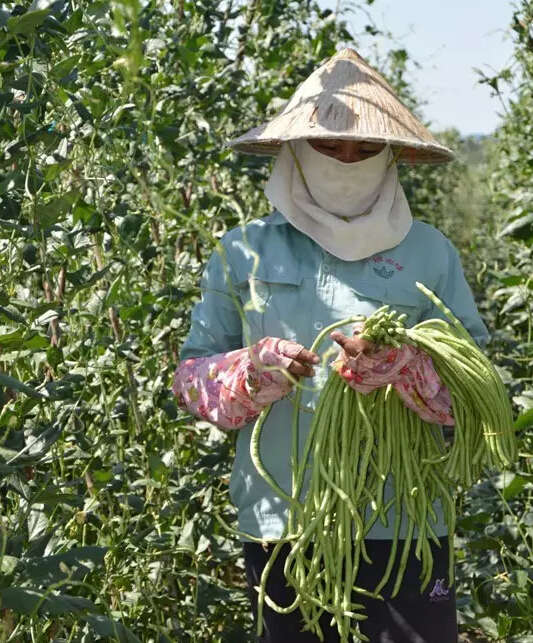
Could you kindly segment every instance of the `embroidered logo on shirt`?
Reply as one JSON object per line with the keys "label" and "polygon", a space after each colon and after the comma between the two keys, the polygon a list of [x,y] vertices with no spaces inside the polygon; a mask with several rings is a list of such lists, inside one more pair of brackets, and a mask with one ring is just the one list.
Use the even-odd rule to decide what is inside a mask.
{"label": "embroidered logo on shirt", "polygon": [[399,271],[403,270],[403,266],[397,262],[390,258],[386,258],[381,255],[377,255],[372,257],[372,261],[376,264],[383,264],[378,267],[374,266],[373,265],[373,269],[376,274],[382,278],[389,279],[395,274],[395,271]]}
{"label": "embroidered logo on shirt", "polygon": [[434,602],[446,600],[449,600],[449,589],[444,588],[445,579],[444,578],[440,579],[436,579],[435,584],[432,590],[429,595],[430,601]]}
{"label": "embroidered logo on shirt", "polygon": [[373,269],[376,274],[381,277],[386,279],[390,279],[394,274],[394,270],[389,270],[384,266],[383,266],[379,268],[379,269],[375,267]]}

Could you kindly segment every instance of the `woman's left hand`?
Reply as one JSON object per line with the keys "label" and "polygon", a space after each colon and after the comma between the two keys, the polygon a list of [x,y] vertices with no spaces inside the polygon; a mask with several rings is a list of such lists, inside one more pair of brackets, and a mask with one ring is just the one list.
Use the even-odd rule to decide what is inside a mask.
{"label": "woman's left hand", "polygon": [[371,352],[375,347],[373,343],[361,338],[356,335],[349,337],[337,330],[335,330],[330,335],[331,338],[341,346],[348,357],[355,357],[362,352],[365,353]]}

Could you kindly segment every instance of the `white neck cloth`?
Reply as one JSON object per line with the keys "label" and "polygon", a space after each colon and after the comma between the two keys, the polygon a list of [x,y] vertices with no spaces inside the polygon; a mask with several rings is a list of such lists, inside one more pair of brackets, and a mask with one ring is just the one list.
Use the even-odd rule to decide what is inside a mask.
{"label": "white neck cloth", "polygon": [[287,142],[283,144],[265,188],[265,193],[271,204],[296,228],[314,240],[324,249],[342,260],[351,261],[362,259],[397,245],[405,238],[412,224],[412,216],[403,189],[399,183],[396,163],[391,163],[392,153],[389,145],[373,157],[354,163],[344,163],[317,151],[305,140],[290,142],[300,163],[305,179],[304,183]]}

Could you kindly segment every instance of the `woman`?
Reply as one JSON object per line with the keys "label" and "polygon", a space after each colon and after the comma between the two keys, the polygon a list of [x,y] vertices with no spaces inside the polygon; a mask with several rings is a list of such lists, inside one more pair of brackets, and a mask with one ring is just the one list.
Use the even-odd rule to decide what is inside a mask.
{"label": "woman", "polygon": [[[291,491],[291,392],[293,384],[286,370],[306,384],[302,399],[304,410],[312,411],[328,374],[327,364],[320,366],[320,356],[308,351],[317,333],[329,324],[355,314],[368,315],[385,303],[407,316],[407,326],[441,314],[416,288],[415,281],[422,281],[453,310],[478,343],[486,340],[487,333],[464,277],[457,251],[439,230],[413,219],[398,179],[396,161],[442,163],[454,157],[451,151],[439,144],[399,100],[385,80],[351,49],[344,49],[312,73],[277,117],[230,143],[235,150],[278,156],[265,191],[274,209],[273,214],[228,232],[221,241],[222,251],[212,255],[202,279],[203,300],[193,309],[191,331],[181,351],[182,361],[175,374],[174,390],[184,408],[223,427],[239,429],[229,493],[238,510],[240,531],[265,541],[280,539],[287,521],[287,504],[277,496],[256,471],[248,452],[253,421],[266,404],[274,403],[264,428],[260,454],[266,468],[286,493]],[[457,640],[454,590],[447,584],[447,531],[440,503],[434,503],[437,520],[432,526],[442,545],[434,548],[434,575],[426,591],[420,595],[420,564],[412,552],[400,594],[392,600],[390,585],[383,590],[384,601],[366,599],[367,620],[361,623],[361,631],[372,641],[451,643]],[[387,526],[377,520],[365,541],[373,565],[362,564],[357,577],[358,586],[373,588],[381,577],[390,547],[394,517],[391,508]],[[318,637],[302,630],[298,611],[282,616],[265,607],[263,642],[318,642]],[[271,551],[243,536],[245,563],[253,610],[256,614],[256,587]],[[335,343],[342,348],[338,359],[345,364],[373,347],[346,328],[333,332],[324,352]],[[266,591],[278,604],[287,605],[294,600],[283,576],[284,555],[279,557],[270,575]],[[309,429],[312,413],[300,413],[300,450]],[[325,614],[321,622],[326,642],[340,640]],[[385,490],[385,501],[394,493],[390,479]],[[430,415],[434,400],[423,400]],[[399,537],[405,537],[405,520]]]}

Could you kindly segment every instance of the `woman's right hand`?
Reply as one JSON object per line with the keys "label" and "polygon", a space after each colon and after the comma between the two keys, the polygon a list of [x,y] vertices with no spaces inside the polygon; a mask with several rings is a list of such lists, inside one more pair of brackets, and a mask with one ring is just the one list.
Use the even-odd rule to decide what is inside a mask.
{"label": "woman's right hand", "polygon": [[289,349],[285,348],[285,355],[292,356],[292,362],[287,370],[294,375],[298,376],[311,377],[316,374],[312,365],[318,364],[320,362],[320,358],[317,354],[312,352],[301,345],[291,341],[284,340],[290,345]]}
{"label": "woman's right hand", "polygon": [[278,338],[266,337],[257,343],[260,361],[265,365],[272,366],[280,366],[287,369],[291,374],[298,376],[311,377],[315,374],[313,366],[321,361],[317,354],[310,351],[300,344],[292,341]]}

